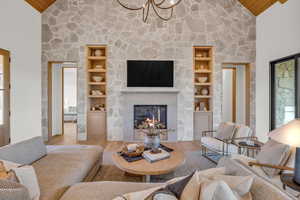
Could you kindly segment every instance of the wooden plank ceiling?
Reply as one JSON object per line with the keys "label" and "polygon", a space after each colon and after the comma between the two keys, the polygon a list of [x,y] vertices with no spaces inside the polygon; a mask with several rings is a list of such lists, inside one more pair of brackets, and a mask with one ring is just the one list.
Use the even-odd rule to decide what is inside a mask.
{"label": "wooden plank ceiling", "polygon": [[52,4],[57,0],[24,0],[37,10],[42,13],[45,10]]}
{"label": "wooden plank ceiling", "polygon": [[244,6],[248,9],[256,16],[257,16],[266,10],[270,7],[275,3],[278,1],[282,3],[284,3],[288,0],[239,0],[243,6]]}
{"label": "wooden plank ceiling", "polygon": [[[248,9],[256,16],[257,16],[263,12],[271,6],[278,1],[282,3],[284,3],[288,0],[239,0],[243,6],[244,6]],[[51,4],[55,2],[55,0],[24,0],[27,2],[36,9],[41,12],[42,12],[48,8]]]}

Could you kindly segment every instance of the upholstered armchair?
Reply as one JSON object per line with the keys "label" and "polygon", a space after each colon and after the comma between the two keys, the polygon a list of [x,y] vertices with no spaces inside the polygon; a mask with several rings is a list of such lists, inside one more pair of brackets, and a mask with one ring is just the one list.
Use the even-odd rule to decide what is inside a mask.
{"label": "upholstered armchair", "polygon": [[[216,163],[218,159],[222,156],[225,156],[233,154],[238,154],[238,145],[237,145],[239,141],[254,139],[255,139],[252,135],[252,131],[248,126],[235,124],[230,122],[223,122],[225,123],[221,123],[216,131],[204,131],[201,138],[200,142],[202,147],[202,155],[212,161]],[[213,154],[216,159],[211,159]]]}

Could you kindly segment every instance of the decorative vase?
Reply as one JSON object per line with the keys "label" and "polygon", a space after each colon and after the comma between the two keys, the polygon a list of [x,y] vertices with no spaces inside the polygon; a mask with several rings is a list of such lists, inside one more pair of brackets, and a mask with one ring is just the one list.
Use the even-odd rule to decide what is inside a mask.
{"label": "decorative vase", "polygon": [[94,54],[96,55],[94,56],[102,56],[102,51],[100,49],[96,49],[98,50],[95,50]]}
{"label": "decorative vase", "polygon": [[201,94],[204,95],[208,95],[209,92],[208,89],[204,88],[201,90]]}
{"label": "decorative vase", "polygon": [[144,138],[144,142],[145,148],[148,148],[152,150],[152,152],[154,152],[158,151],[158,149],[160,145],[160,135],[150,136],[146,134]]}
{"label": "decorative vase", "polygon": [[206,104],[205,102],[200,102],[200,105],[199,110],[202,111],[207,111]]}

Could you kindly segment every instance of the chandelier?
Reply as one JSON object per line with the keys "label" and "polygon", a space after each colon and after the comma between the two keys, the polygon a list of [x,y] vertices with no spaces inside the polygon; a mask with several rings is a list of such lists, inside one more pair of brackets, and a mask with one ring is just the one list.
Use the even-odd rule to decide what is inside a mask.
{"label": "chandelier", "polygon": [[[171,19],[173,15],[173,11],[174,7],[178,5],[182,0],[162,0],[158,2],[156,1],[158,0],[143,0],[144,2],[141,6],[131,7],[121,2],[121,0],[117,0],[120,5],[125,8],[129,10],[137,11],[142,10],[143,16],[143,22],[146,22],[148,18],[149,14],[150,7],[151,7],[156,15],[162,20],[167,21]],[[167,16],[166,17],[161,15],[161,11],[169,11],[169,15]]]}

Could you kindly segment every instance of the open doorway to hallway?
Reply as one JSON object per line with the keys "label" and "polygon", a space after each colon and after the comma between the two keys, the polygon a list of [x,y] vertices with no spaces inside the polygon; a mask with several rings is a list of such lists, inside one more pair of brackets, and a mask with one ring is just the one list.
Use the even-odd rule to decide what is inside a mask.
{"label": "open doorway to hallway", "polygon": [[68,62],[50,62],[48,70],[49,75],[48,78],[48,106],[49,128],[49,141],[54,137],[59,136],[63,136],[64,143],[69,143],[71,144],[76,143],[77,139],[77,67],[76,63]]}
{"label": "open doorway to hallway", "polygon": [[226,122],[232,122],[241,124],[250,125],[250,104],[251,72],[250,65],[246,63],[225,63],[222,67],[222,120]]}
{"label": "open doorway to hallway", "polygon": [[10,143],[10,52],[3,49],[0,49],[0,146],[2,146],[6,145]]}

